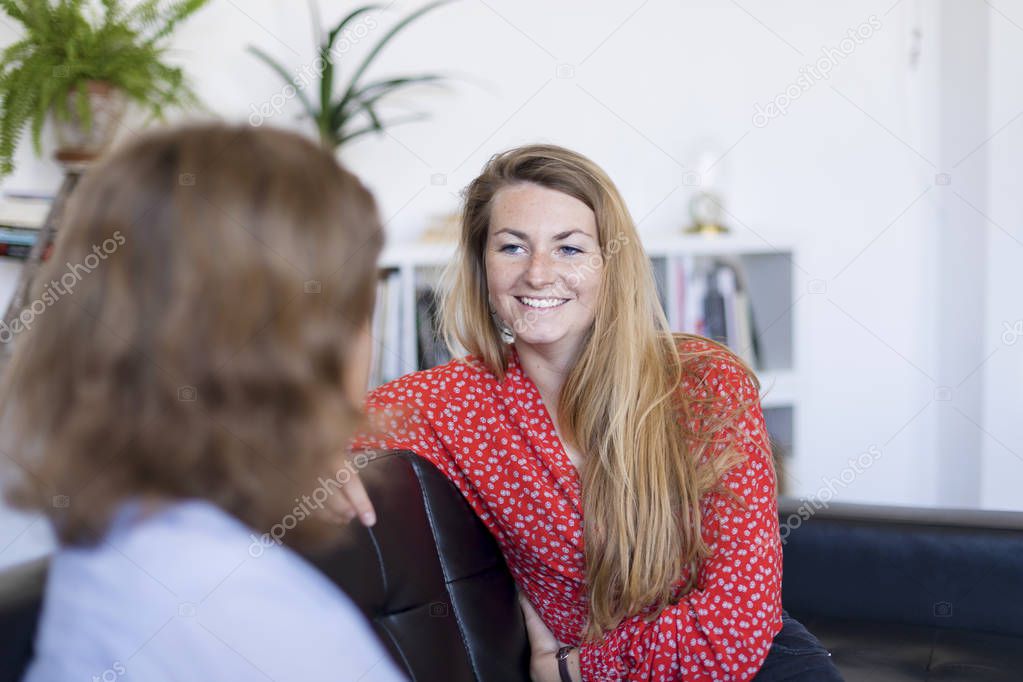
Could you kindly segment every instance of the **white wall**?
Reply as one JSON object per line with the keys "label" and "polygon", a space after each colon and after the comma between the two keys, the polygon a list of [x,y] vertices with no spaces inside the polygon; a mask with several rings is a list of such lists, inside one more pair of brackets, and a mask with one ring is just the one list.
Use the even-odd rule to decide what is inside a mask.
{"label": "white wall", "polygon": [[[978,476],[974,504],[1023,508],[1015,489],[1023,482],[1023,462],[1007,450],[1023,451],[1019,419],[1023,342],[1001,350],[970,379],[963,411],[993,434],[980,440],[984,450],[938,458],[939,425],[950,420],[949,406],[935,403],[937,386],[953,381],[949,367],[973,366],[977,349],[935,344],[935,333],[950,321],[941,307],[938,264],[948,268],[949,239],[940,227],[949,187],[935,184],[954,151],[934,107],[949,97],[941,54],[952,39],[940,20],[947,7],[922,0],[876,0],[860,3],[748,0],[733,4],[706,0],[631,2],[463,0],[430,15],[384,54],[376,74],[440,69],[464,77],[449,93],[422,90],[403,102],[434,113],[431,121],[396,128],[383,138],[363,140],[345,151],[344,158],[377,193],[392,239],[417,233],[431,215],[455,209],[457,192],[495,151],[526,141],[547,140],[577,148],[603,165],[617,182],[644,232],[676,231],[685,222],[691,187],[684,183],[702,141],[711,140],[726,156],[720,163],[735,232],[769,240],[792,239],[803,246],[796,271],[803,292],[795,307],[806,341],[798,350],[803,376],[803,458],[793,473],[796,494],[815,495],[830,487],[835,499],[925,505],[960,503],[971,492],[942,500],[940,484],[964,458],[984,463],[965,467]],[[200,94],[214,112],[241,122],[257,106],[281,91],[281,84],[243,49],[254,42],[299,69],[313,59],[305,3],[264,0],[215,1],[176,35],[176,56],[188,66]],[[970,0],[990,16],[989,72],[955,86],[990,95],[988,129],[963,129],[961,144],[972,148],[1023,108],[1017,75],[1022,54],[1018,32],[995,8],[1023,26],[1021,2],[997,0],[990,6]],[[1023,318],[1019,302],[1019,244],[988,224],[982,257],[955,278],[985,278],[987,298],[970,304],[987,312],[975,333],[992,349],[1005,321]],[[990,216],[1018,239],[1021,208],[1015,185],[1023,124],[1017,121],[998,134],[980,156],[990,176]],[[792,101],[787,113],[758,128],[753,122],[754,109],[786,91],[829,48],[841,48],[848,31],[871,21],[875,27],[831,71]],[[49,189],[59,182],[53,163],[34,159],[26,146],[3,189]],[[848,462],[875,446],[882,452],[876,462],[850,478]],[[295,101],[271,122],[300,128]],[[328,22],[338,18],[349,3],[322,2]],[[968,187],[969,162],[959,168],[952,188]],[[383,21],[352,53],[356,57],[388,25]],[[974,427],[957,415],[959,436]],[[398,4],[395,17],[419,2]],[[0,24],[0,38],[10,39],[10,29]],[[979,39],[976,28],[961,40]],[[431,184],[439,173],[447,184]]]}
{"label": "white wall", "polygon": [[985,385],[983,418],[982,499],[987,506],[1010,508],[1023,506],[1023,346],[1023,241],[1020,161],[1023,157],[1023,90],[1019,81],[1023,59],[1023,2],[997,3],[999,11],[990,13],[990,95],[988,111],[989,129],[994,136],[987,146],[989,182],[985,221],[988,230],[986,282],[987,291],[985,347],[995,354],[983,367]]}

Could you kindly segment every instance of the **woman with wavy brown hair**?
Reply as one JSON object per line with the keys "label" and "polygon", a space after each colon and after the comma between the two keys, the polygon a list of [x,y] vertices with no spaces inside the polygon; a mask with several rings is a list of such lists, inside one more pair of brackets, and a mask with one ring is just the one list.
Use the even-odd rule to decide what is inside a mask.
{"label": "woman with wavy brown hair", "polygon": [[[755,376],[730,350],[705,338],[671,333],[658,301],[652,271],[624,202],[608,176],[589,159],[559,146],[531,145],[495,155],[466,190],[459,251],[443,307],[443,328],[451,346],[469,351],[449,364],[403,377],[372,392],[366,405],[383,437],[362,437],[356,446],[410,449],[432,461],[453,480],[499,543],[518,584],[531,643],[533,680],[748,680],[757,675],[782,627],[802,629],[781,610],[781,552],[775,495],[776,479]],[[809,643],[795,660],[808,679],[839,679],[826,651],[803,629]],[[793,675],[792,661],[778,665]]]}
{"label": "woman with wavy brown hair", "polygon": [[337,540],[337,526],[328,512],[341,482],[336,454],[359,424],[369,355],[368,322],[374,299],[377,256],[383,239],[374,199],[328,152],[289,132],[209,124],[161,132],[137,139],[88,171],[71,198],[53,255],[39,273],[32,303],[22,315],[0,399],[3,452],[19,465],[6,493],[10,502],[49,517],[60,545],[50,564],[33,662],[25,679],[31,682],[78,679],[161,680],[396,680],[401,678],[350,600],[289,546],[309,547]]}

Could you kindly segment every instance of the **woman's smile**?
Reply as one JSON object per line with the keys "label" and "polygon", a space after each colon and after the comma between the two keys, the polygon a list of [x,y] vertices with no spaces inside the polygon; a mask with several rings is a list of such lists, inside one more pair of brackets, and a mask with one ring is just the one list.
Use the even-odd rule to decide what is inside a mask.
{"label": "woman's smile", "polygon": [[517,301],[527,307],[538,310],[549,310],[560,307],[571,299],[559,298],[541,298],[535,297],[515,296]]}

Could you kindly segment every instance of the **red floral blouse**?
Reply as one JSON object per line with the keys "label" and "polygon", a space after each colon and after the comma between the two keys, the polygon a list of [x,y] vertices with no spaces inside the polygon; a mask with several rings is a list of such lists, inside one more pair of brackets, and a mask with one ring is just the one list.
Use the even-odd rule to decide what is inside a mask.
{"label": "red floral blouse", "polygon": [[[587,617],[580,478],[566,454],[535,384],[523,371],[513,350],[505,379],[500,381],[479,360],[472,357],[408,375],[375,389],[367,398],[367,413],[381,417],[387,437],[359,437],[356,449],[408,449],[430,460],[453,481],[498,542],[517,583],[560,642],[579,646],[583,680],[749,680],[756,675],[781,624],[781,588],[782,560],[776,504],[776,483],[767,433],[756,387],[737,363],[718,350],[702,360],[701,370],[682,382],[687,395],[714,399],[704,407],[694,403],[694,421],[732,413],[743,403],[753,399],[751,406],[720,433],[711,455],[720,454],[729,443],[748,453],[748,459],[725,474],[724,484],[744,497],[746,509],[720,493],[708,493],[703,500],[703,536],[713,551],[699,571],[695,588],[649,623],[641,614],[624,620],[598,643],[580,643]],[[716,348],[703,340],[689,339],[680,344],[683,352]]]}

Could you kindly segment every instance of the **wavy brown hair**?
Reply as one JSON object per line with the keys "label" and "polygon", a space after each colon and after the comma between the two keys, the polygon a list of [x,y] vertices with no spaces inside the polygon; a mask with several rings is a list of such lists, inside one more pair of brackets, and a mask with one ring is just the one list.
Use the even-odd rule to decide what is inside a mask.
{"label": "wavy brown hair", "polygon": [[[450,345],[480,357],[499,378],[505,375],[509,350],[489,309],[485,253],[492,201],[500,189],[528,182],[575,197],[594,211],[601,254],[602,281],[593,324],[577,361],[564,384],[558,402],[559,435],[585,455],[582,469],[585,563],[590,612],[586,638],[595,639],[625,618],[644,612],[654,617],[694,587],[699,565],[710,553],[702,536],[701,499],[712,490],[737,499],[737,495],[719,484],[724,473],[746,457],[733,448],[711,458],[709,447],[741,410],[719,419],[702,419],[698,433],[688,428],[697,400],[679,390],[685,372],[704,377],[708,361],[727,356],[746,370],[756,386],[758,381],[748,367],[726,347],[711,342],[712,350],[682,354],[679,347],[686,335],[673,335],[658,300],[651,264],[641,245],[635,225],[615,185],[599,166],[578,153],[553,145],[529,145],[495,155],[465,191],[458,257],[448,274],[449,287],[442,306],[443,329]],[[689,578],[680,586],[686,568]]]}
{"label": "wavy brown hair", "polygon": [[[361,420],[361,409],[344,390],[350,369],[345,355],[366,327],[374,301],[376,262],[383,238],[374,198],[331,154],[297,135],[279,130],[199,124],[140,137],[88,171],[70,199],[54,252],[37,276],[30,323],[19,334],[0,394],[0,414],[5,452],[21,471],[6,492],[12,505],[48,514],[63,544],[89,544],[101,537],[118,505],[129,499],[161,501],[188,498],[207,499],[255,529],[266,530],[294,509],[298,495],[312,491],[320,476],[334,476],[332,462]],[[313,517],[289,532],[289,542],[324,540],[331,525]]]}

